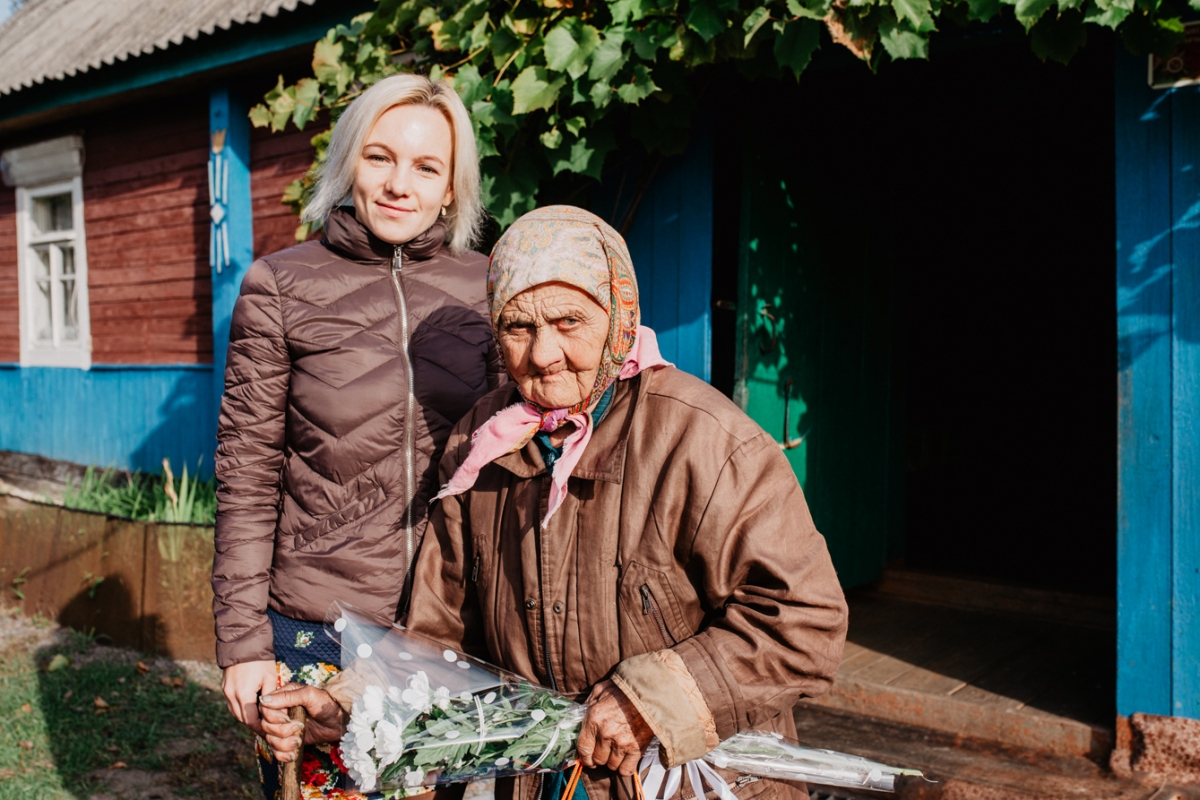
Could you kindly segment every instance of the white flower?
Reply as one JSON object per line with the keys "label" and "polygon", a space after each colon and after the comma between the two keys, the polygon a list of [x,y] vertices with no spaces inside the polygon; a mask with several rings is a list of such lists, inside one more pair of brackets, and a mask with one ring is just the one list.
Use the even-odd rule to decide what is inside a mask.
{"label": "white flower", "polygon": [[378,758],[380,768],[386,767],[399,759],[403,751],[403,728],[385,719],[379,722],[375,729],[375,751]]}
{"label": "white flower", "polygon": [[[384,691],[380,686],[372,685],[367,687],[361,698],[362,704],[362,711],[357,713],[363,713],[372,723],[382,719],[384,713],[383,702],[385,695]],[[359,705],[356,701],[355,706]]]}
{"label": "white flower", "polygon": [[432,697],[428,677],[424,671],[419,671],[408,679],[407,688],[401,694],[403,701],[412,709],[420,713],[429,713],[432,705]]}
{"label": "white flower", "polygon": [[447,711],[450,703],[450,693],[448,687],[442,686],[435,691],[433,702],[443,711]]}
{"label": "white flower", "polygon": [[347,735],[353,735],[354,746],[364,754],[376,746],[372,723],[362,717],[352,714],[347,727]]}
{"label": "white flower", "polygon": [[[351,777],[364,791],[370,791],[374,789],[377,776],[377,769],[374,759],[370,756],[369,751],[374,744],[373,737],[370,741],[370,746],[364,747],[367,743],[361,736],[361,730],[350,728],[342,739],[342,754],[344,762]],[[370,728],[366,728],[366,736],[371,736]]]}
{"label": "white flower", "polygon": [[354,760],[346,760],[346,766],[351,778],[363,792],[369,792],[375,789],[378,775],[374,760],[368,756],[362,759]]}
{"label": "white flower", "polygon": [[417,768],[413,770],[408,770],[405,772],[404,779],[405,786],[409,788],[419,788],[423,782],[425,773]]}

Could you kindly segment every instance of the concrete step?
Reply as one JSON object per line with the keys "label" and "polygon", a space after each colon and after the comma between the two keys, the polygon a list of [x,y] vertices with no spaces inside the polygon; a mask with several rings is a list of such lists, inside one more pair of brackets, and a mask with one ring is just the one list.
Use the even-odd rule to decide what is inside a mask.
{"label": "concrete step", "polygon": [[859,755],[896,766],[923,770],[925,778],[900,778],[895,795],[809,786],[818,795],[858,799],[891,797],[900,800],[1132,800],[1200,800],[1200,787],[1173,787],[1119,778],[1095,761],[1079,755],[1060,755],[863,716],[812,704],[800,704],[795,713],[801,743]]}

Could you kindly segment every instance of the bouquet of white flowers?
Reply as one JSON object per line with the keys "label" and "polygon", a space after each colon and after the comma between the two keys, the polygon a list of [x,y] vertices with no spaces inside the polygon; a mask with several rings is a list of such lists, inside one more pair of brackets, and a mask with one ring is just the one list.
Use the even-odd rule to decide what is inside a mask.
{"label": "bouquet of white flowers", "polygon": [[[343,604],[334,603],[327,618],[327,632],[341,643],[349,674],[345,678],[356,694],[340,754],[351,778],[363,792],[381,791],[395,799],[427,790],[423,787],[478,778],[561,770],[575,763],[575,743],[587,708],[548,689],[462,653],[439,646],[397,625],[390,625]],[[751,732],[735,735],[700,760],[670,771],[662,769],[653,744],[639,766],[648,798],[671,797],[686,771],[698,798],[704,795],[703,783],[725,800],[736,800],[712,765],[751,775],[809,781],[821,784],[892,791],[896,774],[920,774],[852,756],[794,745],[771,733]]]}

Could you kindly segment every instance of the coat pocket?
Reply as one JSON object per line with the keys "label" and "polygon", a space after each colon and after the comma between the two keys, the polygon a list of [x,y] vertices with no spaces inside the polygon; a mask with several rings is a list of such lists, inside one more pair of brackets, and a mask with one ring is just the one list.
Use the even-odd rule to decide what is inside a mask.
{"label": "coat pocket", "polygon": [[670,648],[695,634],[697,629],[687,623],[678,597],[667,574],[632,561],[623,572],[620,596],[625,622],[631,626],[641,640],[646,652]]}

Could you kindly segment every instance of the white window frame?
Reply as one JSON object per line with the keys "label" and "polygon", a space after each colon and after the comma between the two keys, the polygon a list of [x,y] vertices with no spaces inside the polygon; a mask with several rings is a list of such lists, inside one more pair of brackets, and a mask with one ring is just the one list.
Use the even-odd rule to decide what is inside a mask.
{"label": "white window frame", "polygon": [[[77,176],[68,180],[36,186],[17,187],[18,276],[20,331],[20,357],[22,366],[39,366],[89,369],[91,365],[91,337],[81,177]],[[72,245],[74,254],[75,286],[78,320],[76,341],[63,340],[61,311],[62,303],[61,258],[52,255],[58,251],[51,247],[51,318],[53,334],[51,343],[39,341],[34,327],[36,323],[34,309],[40,301],[38,297],[37,272],[40,262],[35,246],[52,243]],[[73,229],[69,234],[59,231],[37,234],[32,215],[34,201],[39,198],[67,193],[71,195]]]}

